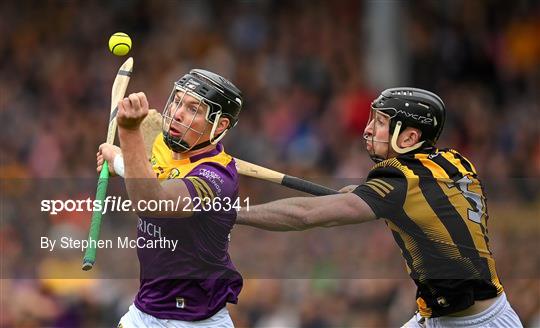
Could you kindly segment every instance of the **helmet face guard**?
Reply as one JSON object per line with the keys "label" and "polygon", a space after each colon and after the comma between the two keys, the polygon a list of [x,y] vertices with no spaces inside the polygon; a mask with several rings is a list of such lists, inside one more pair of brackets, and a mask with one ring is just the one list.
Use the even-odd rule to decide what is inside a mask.
{"label": "helmet face guard", "polygon": [[[183,87],[179,84],[175,83],[174,87],[165,106],[163,113],[162,128],[165,142],[171,150],[181,153],[191,150],[195,145],[199,144],[200,139],[206,133],[206,128],[202,131],[193,128],[193,123],[198,115],[204,115],[200,112],[205,111],[205,120],[209,121],[208,117],[209,112],[203,98]],[[175,119],[179,110],[187,111],[191,117],[185,122],[181,122]],[[188,132],[198,136],[195,142],[189,143],[185,140]],[[185,104],[186,94],[197,100],[197,103],[193,103]]]}
{"label": "helmet face guard", "polygon": [[[242,105],[242,94],[231,82],[216,74],[202,69],[193,69],[176,82],[163,111],[163,124],[162,124],[164,140],[168,147],[172,150],[180,153],[202,148],[220,141],[225,135],[228,130],[236,125]],[[205,120],[212,126],[208,141],[199,142],[207,131],[209,124],[201,131],[192,127],[197,115],[205,115]],[[222,116],[228,118],[230,122],[229,126],[216,137],[215,133]],[[183,123],[174,118],[179,110],[186,110],[188,119]],[[189,132],[198,135],[196,141],[189,143],[185,140]],[[196,103],[185,104],[186,95],[195,99]]]}
{"label": "helmet face guard", "polygon": [[[371,133],[364,132],[363,138],[364,138],[369,155],[372,160],[377,163],[382,161],[388,157],[389,153],[389,148],[388,146],[384,157],[376,152],[377,144],[383,143],[388,145],[390,141],[388,137],[386,140],[376,138],[378,132],[382,129],[386,129],[386,122],[391,121],[395,114],[395,112],[393,115],[384,109],[371,107],[369,118],[366,127],[364,131],[367,131],[370,126]],[[394,110],[389,108],[388,110]]]}

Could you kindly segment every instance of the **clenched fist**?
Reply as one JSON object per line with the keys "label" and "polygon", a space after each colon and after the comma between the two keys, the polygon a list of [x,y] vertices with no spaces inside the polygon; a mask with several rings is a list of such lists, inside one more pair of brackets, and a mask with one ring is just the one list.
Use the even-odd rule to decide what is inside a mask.
{"label": "clenched fist", "polygon": [[118,105],[117,121],[119,128],[131,130],[135,130],[139,129],[141,123],[148,114],[149,106],[146,96],[142,91],[137,93],[133,93],[119,102]]}

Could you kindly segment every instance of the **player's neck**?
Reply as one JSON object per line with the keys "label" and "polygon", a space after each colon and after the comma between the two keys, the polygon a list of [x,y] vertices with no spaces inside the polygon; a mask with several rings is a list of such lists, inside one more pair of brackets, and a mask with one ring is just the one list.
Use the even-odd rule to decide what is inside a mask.
{"label": "player's neck", "polygon": [[208,152],[216,148],[216,145],[211,144],[203,148],[195,150],[182,153],[173,152],[172,155],[173,159],[178,160],[186,159],[200,154]]}

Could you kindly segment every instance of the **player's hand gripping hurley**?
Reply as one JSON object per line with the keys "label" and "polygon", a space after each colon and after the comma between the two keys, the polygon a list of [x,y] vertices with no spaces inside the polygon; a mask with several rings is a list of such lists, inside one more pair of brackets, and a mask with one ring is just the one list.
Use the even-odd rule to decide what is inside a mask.
{"label": "player's hand gripping hurley", "polygon": [[[120,68],[117,74],[112,87],[110,115],[106,142],[110,144],[114,143],[115,136],[117,128],[117,122],[116,115],[118,110],[117,105],[119,101],[123,99],[130,79],[133,68],[133,58],[129,57]],[[96,244],[99,238],[103,207],[100,211],[94,210],[92,215],[88,238],[89,246],[86,250],[84,255],[82,269],[86,271],[92,269],[96,258]],[[102,206],[105,199],[107,190],[109,175],[108,161],[104,161],[98,181],[95,200],[101,202]]]}

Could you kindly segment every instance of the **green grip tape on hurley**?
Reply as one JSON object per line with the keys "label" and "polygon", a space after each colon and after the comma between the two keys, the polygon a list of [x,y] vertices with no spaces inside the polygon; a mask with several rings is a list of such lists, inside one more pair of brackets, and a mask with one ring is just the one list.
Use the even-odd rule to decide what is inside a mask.
{"label": "green grip tape on hurley", "polygon": [[106,197],[109,175],[108,162],[104,161],[102,169],[98,180],[95,200],[102,206],[98,210],[94,209],[91,220],[88,239],[88,248],[86,249],[83,261],[82,269],[86,271],[92,269],[96,258],[96,245],[99,238],[101,224],[103,211],[105,210],[104,205],[104,201]]}

